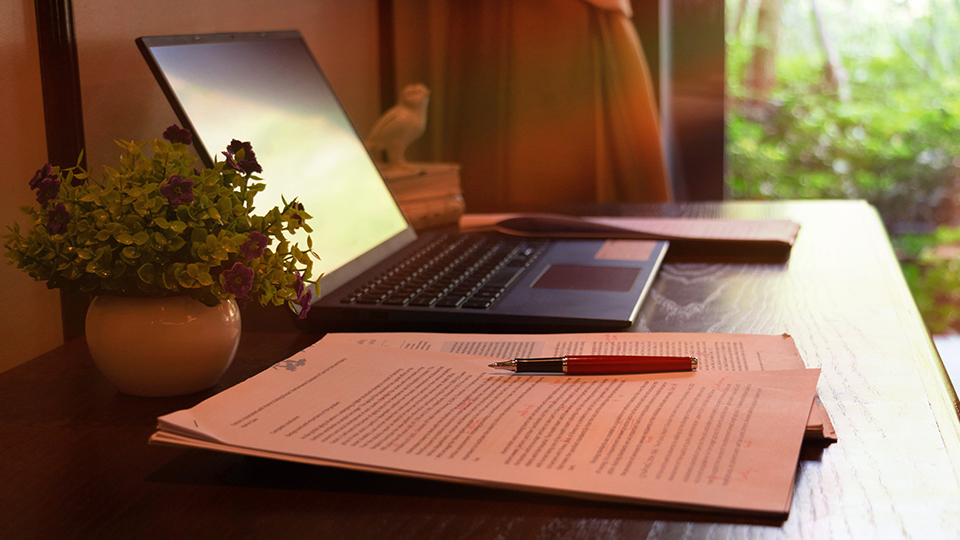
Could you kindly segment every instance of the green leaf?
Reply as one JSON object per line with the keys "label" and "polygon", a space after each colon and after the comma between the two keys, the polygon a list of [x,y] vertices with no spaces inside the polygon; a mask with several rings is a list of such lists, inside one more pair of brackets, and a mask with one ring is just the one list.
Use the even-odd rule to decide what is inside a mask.
{"label": "green leaf", "polygon": [[136,247],[132,246],[127,246],[121,251],[121,255],[127,259],[136,260],[139,256],[140,252]]}
{"label": "green leaf", "polygon": [[195,227],[191,233],[191,237],[190,241],[195,244],[205,242],[208,233],[206,229],[202,227]]}
{"label": "green leaf", "polygon": [[85,267],[85,272],[100,275],[104,268],[103,262],[99,260],[90,260]]}
{"label": "green leaf", "polygon": [[214,282],[212,275],[208,272],[202,271],[197,274],[197,280],[200,285],[206,287],[212,285]]}
{"label": "green leaf", "polygon": [[170,222],[170,229],[178,233],[180,233],[186,230],[187,226],[185,222],[178,220],[174,220],[176,221]]}
{"label": "green leaf", "polygon": [[185,271],[185,266],[181,263],[176,263],[173,268],[173,275],[178,285],[184,288],[192,288],[196,280]]}
{"label": "green leaf", "polygon": [[99,260],[108,265],[112,262],[112,250],[107,246],[101,246],[96,252],[94,260]]}
{"label": "green leaf", "polygon": [[122,244],[127,245],[134,244],[135,241],[133,236],[126,232],[116,235],[116,240]]}
{"label": "green leaf", "polygon": [[166,230],[170,228],[171,226],[170,222],[168,222],[165,218],[161,217],[157,217],[155,218],[154,219],[154,223],[162,229]]}
{"label": "green leaf", "polygon": [[160,280],[162,285],[165,289],[172,290],[177,290],[176,280],[173,275],[173,268],[171,267],[161,274]]}
{"label": "green leaf", "polygon": [[208,248],[211,255],[215,258],[222,260],[228,259],[229,255],[227,251],[214,235],[208,235],[206,241],[206,245]]}
{"label": "green leaf", "polygon": [[174,252],[178,251],[186,245],[186,241],[184,240],[182,236],[175,236],[171,241],[168,247],[168,251]]}
{"label": "green leaf", "polygon": [[232,201],[228,198],[221,198],[217,204],[217,208],[222,216],[224,214],[230,215],[233,211],[234,207]]}
{"label": "green leaf", "polygon": [[158,248],[162,248],[168,244],[169,242],[165,236],[161,233],[157,232],[152,235],[150,239],[153,247]]}
{"label": "green leaf", "polygon": [[192,211],[193,204],[186,205],[182,204],[176,208],[176,212],[177,216],[180,221],[192,222],[196,219]]}
{"label": "green leaf", "polygon": [[72,265],[65,271],[64,278],[71,281],[79,279],[82,275],[82,272],[79,266]]}

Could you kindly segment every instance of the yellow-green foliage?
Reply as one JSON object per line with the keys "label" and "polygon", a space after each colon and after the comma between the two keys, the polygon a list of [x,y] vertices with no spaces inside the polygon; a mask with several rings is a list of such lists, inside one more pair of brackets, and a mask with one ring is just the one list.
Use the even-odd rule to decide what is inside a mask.
{"label": "yellow-green foliage", "polygon": [[[257,163],[251,147],[235,141],[227,161],[216,163],[213,168],[194,169],[196,158],[189,154],[186,143],[156,139],[146,145],[117,141],[123,150],[118,168],[106,167],[99,182],[79,167],[64,168],[44,166],[30,183],[38,193],[39,208],[26,206],[21,209],[29,221],[23,229],[15,222],[4,237],[7,258],[37,280],[46,282],[48,287],[88,293],[139,296],[187,294],[211,306],[227,298],[278,305],[286,302],[292,306],[309,304],[309,293],[304,291],[304,280],[310,280],[314,254],[309,237],[306,250],[289,243],[284,234],[301,228],[311,233],[306,221],[309,216],[295,199],[260,215],[252,214],[254,196],[265,188],[263,182],[242,166]],[[143,152],[149,146],[152,156]]]}

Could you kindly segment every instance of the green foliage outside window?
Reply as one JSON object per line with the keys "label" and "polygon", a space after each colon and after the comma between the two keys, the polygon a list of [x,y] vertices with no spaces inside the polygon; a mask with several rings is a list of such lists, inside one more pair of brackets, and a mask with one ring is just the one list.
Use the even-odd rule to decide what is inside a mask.
{"label": "green foliage outside window", "polygon": [[[820,65],[815,58],[793,58],[778,65],[779,88],[774,92],[772,103],[758,117],[750,118],[739,106],[728,107],[727,129],[729,166],[728,185],[734,199],[850,198],[865,199],[876,206],[887,224],[922,223],[934,225],[945,216],[937,211],[947,206],[960,170],[960,75],[951,75],[935,81],[924,77],[903,57],[865,59],[860,65],[850,66],[852,99],[843,103],[821,86]],[[729,91],[733,103],[743,98],[736,77],[731,76]],[[727,66],[733,73],[742,68],[742,64]],[[731,54],[728,59],[732,61],[739,55]]]}
{"label": "green foliage outside window", "polygon": [[[850,198],[867,200],[877,208],[890,231],[908,283],[927,326],[934,333],[960,332],[960,197],[960,40],[960,2],[949,0],[898,0],[886,3],[869,0],[728,0],[727,21],[735,21],[727,31],[727,182],[729,195],[736,200]],[[775,84],[769,94],[748,75],[760,49],[775,50]],[[840,98],[837,69],[842,69],[849,97]],[[759,10],[767,9],[766,30],[761,29]],[[781,10],[782,19],[769,17],[771,8]],[[780,25],[772,42],[769,24]],[[825,52],[831,47],[838,54],[831,62]]]}
{"label": "green foliage outside window", "polygon": [[944,226],[929,234],[911,234],[895,237],[894,243],[901,258],[903,272],[915,301],[930,332],[934,334],[960,333],[960,228]]}

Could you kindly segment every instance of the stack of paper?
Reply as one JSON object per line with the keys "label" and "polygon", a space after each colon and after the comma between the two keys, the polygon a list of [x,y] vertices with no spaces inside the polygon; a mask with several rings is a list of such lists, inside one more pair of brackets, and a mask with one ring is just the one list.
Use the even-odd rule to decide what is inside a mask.
{"label": "stack of paper", "polygon": [[[193,408],[162,417],[152,442],[218,450],[301,462],[507,488],[557,493],[589,498],[711,510],[784,514],[789,510],[798,455],[814,399],[819,371],[803,369],[792,340],[785,336],[735,336],[692,334],[591,334],[538,336],[413,334],[331,334],[313,346]],[[613,376],[521,375],[490,370],[491,358],[591,352],[598,354],[695,354],[700,358],[700,372]]]}

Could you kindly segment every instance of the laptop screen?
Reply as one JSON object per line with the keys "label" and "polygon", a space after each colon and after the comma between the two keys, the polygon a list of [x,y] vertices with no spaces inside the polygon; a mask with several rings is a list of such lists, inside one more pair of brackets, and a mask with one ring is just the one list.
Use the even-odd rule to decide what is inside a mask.
{"label": "laptop screen", "polygon": [[[267,189],[256,196],[255,204],[259,214],[296,196],[310,215],[314,248],[321,258],[314,269],[327,274],[322,284],[333,288],[379,261],[384,256],[368,256],[376,247],[408,242],[413,234],[333,91],[297,32],[144,38],[137,41],[183,123],[194,133],[196,148],[205,162],[225,160],[221,153],[233,139],[252,142]],[[349,275],[336,271],[359,259],[363,268],[353,268]],[[292,239],[306,249],[306,233],[299,232]],[[392,252],[397,245],[384,250]]]}

